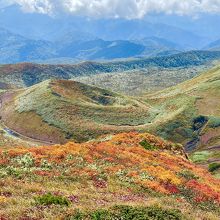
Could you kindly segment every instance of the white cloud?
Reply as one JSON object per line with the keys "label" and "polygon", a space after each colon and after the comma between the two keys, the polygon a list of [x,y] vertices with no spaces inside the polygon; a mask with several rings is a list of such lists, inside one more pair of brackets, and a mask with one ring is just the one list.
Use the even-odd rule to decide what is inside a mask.
{"label": "white cloud", "polygon": [[68,13],[76,15],[81,15],[91,17],[119,17],[131,19],[136,18],[143,18],[146,14],[155,12],[158,13],[162,13],[184,15],[192,15],[194,16],[198,13],[220,13],[220,0],[0,0],[0,5],[10,4],[15,3],[19,4],[25,12],[35,12],[47,14],[51,14],[50,15],[62,12]]}

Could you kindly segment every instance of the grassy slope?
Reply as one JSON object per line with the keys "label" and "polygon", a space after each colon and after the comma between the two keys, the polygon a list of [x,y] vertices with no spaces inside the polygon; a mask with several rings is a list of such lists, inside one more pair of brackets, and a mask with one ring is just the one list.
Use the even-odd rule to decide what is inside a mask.
{"label": "grassy slope", "polygon": [[20,133],[33,138],[42,140],[51,141],[57,143],[64,143],[68,138],[77,141],[89,140],[105,133],[111,133],[135,129],[136,128],[148,126],[158,113],[155,109],[145,103],[132,98],[111,92],[96,87],[92,87],[73,81],[57,80],[55,81],[46,81],[24,90],[19,90],[15,91],[10,94],[6,92],[3,97],[3,108],[1,112],[2,119],[7,126]]}
{"label": "grassy slope", "polygon": [[[53,81],[46,81],[24,90],[18,90],[8,99],[4,103],[3,119],[8,126],[22,132],[22,127],[26,126],[24,133],[28,132],[28,136],[34,133],[35,137],[47,139],[49,137],[56,142],[65,142],[66,137],[72,139],[79,141],[90,139],[104,133],[111,133],[129,130],[139,130],[143,131],[148,130],[158,134],[168,139],[185,144],[190,141],[196,142],[201,149],[205,146],[218,144],[219,113],[217,100],[218,96],[219,83],[218,79],[219,75],[219,66],[198,77],[180,84],[177,86],[139,98],[133,98],[86,85],[72,81],[59,80]],[[202,135],[201,140],[197,140],[199,135]],[[193,148],[193,143],[188,148]],[[28,119],[29,123],[23,123]],[[41,136],[44,132],[45,137]],[[204,118],[199,117],[204,115]]]}
{"label": "grassy slope", "polygon": [[[219,66],[191,80],[185,82],[174,87],[147,96],[155,105],[164,106],[170,109],[175,110],[179,109],[179,114],[169,120],[171,122],[159,126],[157,129],[157,133],[169,139],[176,141],[180,141],[186,144],[189,140],[191,143],[186,146],[191,150],[196,149],[201,149],[205,150],[213,146],[219,146],[220,144],[219,136],[220,126],[220,106],[218,101],[220,97],[220,68]],[[217,152],[219,148],[208,149],[212,152],[208,158],[203,161],[207,162],[207,160],[210,156],[210,164],[214,158],[218,160],[219,156]]]}
{"label": "grassy slope", "polygon": [[72,81],[59,80],[53,81],[46,81],[24,90],[17,90],[9,96],[6,92],[3,111],[1,113],[3,120],[7,126],[29,137],[49,142],[64,143],[69,139],[77,141],[91,140],[102,134],[133,130],[144,131],[149,131],[158,135],[166,139],[185,144],[188,151],[201,150],[208,150],[212,152],[208,159],[201,161],[207,164],[220,161],[218,152],[220,143],[219,137],[220,125],[220,110],[218,102],[219,98],[219,82],[220,68],[217,67],[202,74],[198,77],[162,91],[147,95],[141,98],[133,98],[86,85]]}
{"label": "grassy slope", "polygon": [[[0,217],[8,219],[62,219],[101,219],[106,220],[107,213],[101,216],[94,210],[101,209],[110,210],[113,205],[126,205],[134,207],[132,214],[129,219],[134,219],[138,212],[136,206],[149,207],[159,215],[159,211],[166,209],[179,214],[175,214],[176,218],[168,218],[167,213],[161,214],[160,218],[152,217],[156,214],[145,214],[153,220],[160,219],[204,219],[217,220],[220,216],[220,183],[204,170],[186,160],[181,146],[168,142],[149,134],[124,133],[113,136],[108,136],[89,142],[80,144],[70,143],[62,146],[58,145],[51,147],[27,148],[23,147],[0,151],[0,182],[1,186],[0,193]],[[88,214],[86,218],[76,218],[77,209],[84,213],[93,212],[92,216]],[[124,214],[116,211],[119,216]],[[95,218],[98,214],[99,218]]]}
{"label": "grassy slope", "polygon": [[73,79],[80,82],[90,85],[94,85],[98,87],[107,89],[111,91],[133,96],[138,96],[142,95],[147,92],[153,92],[161,90],[178,84],[182,82],[192,78],[198,75],[206,69],[210,68],[211,65],[198,65],[200,66],[183,67],[173,68],[175,67],[169,68],[164,68],[152,67],[126,71],[117,73],[118,72],[110,73],[105,73],[97,74],[90,76],[84,76],[74,77]]}

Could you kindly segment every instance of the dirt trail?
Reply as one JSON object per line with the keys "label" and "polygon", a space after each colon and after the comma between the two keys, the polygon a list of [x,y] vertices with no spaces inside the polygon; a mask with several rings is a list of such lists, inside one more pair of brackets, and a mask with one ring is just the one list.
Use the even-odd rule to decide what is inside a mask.
{"label": "dirt trail", "polygon": [[0,122],[0,127],[5,131],[7,135],[12,137],[15,138],[20,139],[20,140],[29,142],[33,144],[42,145],[54,145],[58,143],[56,143],[44,141],[38,139],[34,139],[32,138],[19,133],[17,131],[13,130],[8,127],[2,122]]}
{"label": "dirt trail", "polygon": [[220,162],[220,159],[209,159],[208,162],[211,163]]}
{"label": "dirt trail", "polygon": [[220,145],[216,145],[218,146],[211,146],[206,149],[208,150],[219,150],[220,149]]}
{"label": "dirt trail", "polygon": [[[1,118],[1,115],[0,118],[0,128],[9,136],[13,138],[16,138],[21,140],[24,141],[30,142],[31,144],[42,145],[54,145],[58,143],[56,143],[44,141],[37,139],[32,138],[19,133],[20,132],[18,132],[14,130],[13,130],[5,125]],[[3,107],[4,102],[3,101],[2,95],[0,95],[0,112]],[[10,92],[5,95],[10,95],[11,93]]]}

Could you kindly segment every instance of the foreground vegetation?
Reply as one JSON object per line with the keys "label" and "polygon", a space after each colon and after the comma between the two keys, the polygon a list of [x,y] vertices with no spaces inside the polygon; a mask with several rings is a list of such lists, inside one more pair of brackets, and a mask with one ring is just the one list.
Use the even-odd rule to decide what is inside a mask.
{"label": "foreground vegetation", "polygon": [[81,144],[71,143],[46,147],[19,147],[0,151],[0,218],[5,219],[102,219],[202,219],[220,219],[220,182],[212,177],[207,171],[193,164],[187,160],[181,145],[168,142],[149,134],[123,133],[112,136],[104,136],[96,140]]}

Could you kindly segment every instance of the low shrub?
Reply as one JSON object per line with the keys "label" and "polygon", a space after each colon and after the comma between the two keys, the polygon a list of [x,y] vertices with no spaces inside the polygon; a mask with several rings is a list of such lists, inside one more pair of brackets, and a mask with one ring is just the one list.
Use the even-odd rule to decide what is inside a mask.
{"label": "low shrub", "polygon": [[102,209],[104,210],[99,210],[95,211],[89,215],[92,220],[109,220],[113,218],[113,216],[111,212],[107,210]]}
{"label": "low shrub", "polygon": [[210,115],[208,124],[211,128],[215,128],[220,126],[220,117],[211,116]]}
{"label": "low shrub", "polygon": [[199,179],[197,178],[199,177],[194,174],[189,170],[182,170],[182,171],[178,173],[178,175],[186,179],[187,180],[189,180],[196,179],[194,180]]}
{"label": "low shrub", "polygon": [[52,193],[47,193],[47,194],[40,196],[34,198],[36,204],[39,205],[61,205],[68,206],[70,205],[70,201],[66,198],[61,196],[50,194]]}
{"label": "low shrub", "polygon": [[205,116],[199,115],[201,116],[199,116],[195,118],[194,117],[193,124],[193,130],[196,131],[200,129],[208,122],[208,118]]}
{"label": "low shrub", "polygon": [[153,146],[149,143],[148,144],[147,140],[143,140],[139,143],[144,149],[154,151],[152,150],[157,150],[157,147]]}
{"label": "low shrub", "polygon": [[220,163],[213,163],[209,164],[209,169],[208,167],[209,171],[209,172],[213,172],[219,169],[220,167]]}
{"label": "low shrub", "polygon": [[197,152],[193,153],[191,157],[190,157],[193,162],[195,163],[199,163],[207,161],[210,156],[212,156],[212,153],[209,151],[199,151],[201,152]]}

